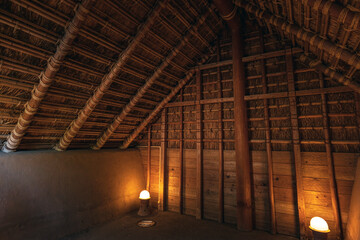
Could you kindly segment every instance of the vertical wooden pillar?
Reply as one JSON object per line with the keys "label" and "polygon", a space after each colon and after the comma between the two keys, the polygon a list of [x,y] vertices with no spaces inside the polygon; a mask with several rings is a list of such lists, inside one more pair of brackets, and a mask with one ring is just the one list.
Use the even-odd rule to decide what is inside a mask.
{"label": "vertical wooden pillar", "polygon": [[148,151],[147,168],[147,183],[146,188],[150,193],[150,189],[151,173],[151,124],[148,128]]}
{"label": "vertical wooden pillar", "polygon": [[302,164],[300,143],[300,139],[298,123],[297,107],[295,89],[294,75],[293,66],[293,59],[292,52],[291,48],[286,48],[286,68],[288,83],[289,101],[290,111],[291,117],[292,139],[294,159],[295,163],[296,181],[298,213],[299,217],[300,233],[300,239],[304,239],[305,237],[307,226],[306,228],[305,222],[306,218],[305,211],[305,203],[303,191],[303,180],[302,173],[303,169]]}
{"label": "vertical wooden pillar", "polygon": [[[269,113],[268,100],[264,98],[264,111],[265,129],[266,141],[265,139],[266,145],[267,160],[268,170],[268,176],[269,198],[270,202],[271,224],[271,232],[272,234],[276,234],[276,216],[274,199],[273,174],[273,165],[272,154],[271,141],[270,124]],[[261,63],[263,93],[266,94],[267,92],[266,69],[265,66],[265,60],[263,59],[262,58]],[[264,53],[264,45],[263,34],[260,28],[259,27],[260,39],[260,44],[261,52]]]}
{"label": "vertical wooden pillar", "polygon": [[203,157],[202,126],[202,106],[200,102],[201,98],[202,83],[201,80],[201,71],[198,69],[196,72],[196,94],[197,92],[196,99],[196,111],[197,133],[197,140],[196,144],[197,154],[197,161],[196,176],[197,186],[196,190],[197,194],[196,203],[196,218],[198,219],[202,219],[203,213],[203,192],[202,194],[203,184],[202,178],[203,172],[202,166],[203,161]]}
{"label": "vertical wooden pillar", "polygon": [[[333,213],[336,226],[335,232],[339,239],[342,239],[343,234],[342,233],[342,228],[340,212],[337,187],[335,175],[335,170],[333,157],[331,147],[330,137],[329,122],[327,110],[326,94],[322,93],[321,98],[323,122],[323,127],[325,142],[327,160],[329,180],[330,185],[330,189],[332,204]],[[320,72],[319,76],[320,82],[320,86],[323,90],[324,86],[324,81],[323,76]]]}
{"label": "vertical wooden pillar", "polygon": [[166,207],[166,199],[165,201],[166,192],[165,188],[166,184],[166,178],[165,174],[166,162],[167,143],[166,142],[167,130],[166,125],[167,127],[167,108],[164,108],[162,112],[161,119],[161,139],[160,162],[161,160],[159,167],[159,195],[158,208],[160,211],[164,211]]}
{"label": "vertical wooden pillar", "polygon": [[[219,170],[218,172],[219,176],[219,180],[218,193],[219,191],[218,199],[219,209],[218,222],[223,223],[224,221],[224,162],[223,141],[223,105],[220,101],[219,105],[218,114],[218,125],[219,131],[218,129],[219,135],[218,133],[219,145]],[[221,74],[220,67],[217,67],[217,81],[218,95],[219,101],[222,97],[222,79]],[[218,38],[217,45],[217,61],[220,62],[221,60],[221,53],[220,42]]]}
{"label": "vertical wooden pillar", "polygon": [[251,182],[250,159],[247,114],[247,110],[246,103],[244,98],[245,94],[245,68],[242,60],[243,54],[243,41],[241,36],[240,27],[232,30],[232,42],[233,64],[233,80],[234,102],[234,114],[235,142],[236,164],[237,210],[237,227],[239,230],[250,231],[253,229],[252,214],[252,205]]}
{"label": "vertical wooden pillar", "polygon": [[[183,212],[183,160],[184,162],[183,155],[183,108],[184,107],[180,106],[180,127],[179,146],[179,169],[180,173],[179,180],[179,213],[182,214]],[[180,100],[182,103],[183,99],[183,89],[181,89],[180,96]]]}

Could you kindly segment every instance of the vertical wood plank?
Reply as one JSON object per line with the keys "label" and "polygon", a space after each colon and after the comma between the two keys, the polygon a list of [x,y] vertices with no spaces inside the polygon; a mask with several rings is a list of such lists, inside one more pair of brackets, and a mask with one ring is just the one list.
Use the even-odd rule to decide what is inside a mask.
{"label": "vertical wood plank", "polygon": [[[325,142],[327,160],[330,188],[332,207],[334,216],[335,224],[336,229],[335,230],[337,236],[341,239],[343,235],[342,230],[340,211],[338,198],[338,194],[336,182],[335,173],[334,162],[331,147],[330,137],[329,122],[327,110],[326,94],[322,93],[321,98],[323,122],[323,127]],[[320,82],[320,87],[324,89],[324,81],[323,76],[320,72],[319,76]]]}
{"label": "vertical wood plank", "polygon": [[[218,136],[219,142],[219,171],[218,169],[219,176],[219,180],[218,193],[219,191],[218,199],[219,209],[218,222],[223,223],[224,221],[224,163],[223,142],[223,125],[222,121],[223,117],[222,118],[223,104],[219,102],[218,117],[218,122],[219,132]],[[220,67],[217,67],[217,78],[218,98],[221,99],[222,97],[222,79],[221,74]],[[221,54],[220,41],[218,37],[217,44],[217,61],[220,62],[221,60]]]}
{"label": "vertical wood plank", "polygon": [[[179,181],[179,213],[182,214],[183,212],[183,161],[184,163],[183,154],[183,108],[184,107],[180,106],[180,127],[179,146],[179,161],[180,165],[179,168],[180,172]],[[183,99],[183,89],[181,89],[180,96],[180,100],[182,103]]]}
{"label": "vertical wood plank", "polygon": [[[276,234],[276,217],[274,195],[273,172],[273,165],[272,154],[271,141],[270,126],[269,113],[268,100],[264,98],[264,119],[265,123],[266,147],[268,171],[269,197],[270,202],[271,226],[271,232],[272,234]],[[261,63],[262,83],[263,89],[263,93],[266,94],[267,92],[266,69],[265,66],[265,60],[263,59],[262,58]],[[264,43],[263,34],[261,30],[262,29],[259,29],[260,37],[260,44],[261,52],[264,53]]]}
{"label": "vertical wood plank", "polygon": [[148,130],[148,142],[147,147],[148,147],[147,151],[148,155],[147,164],[147,183],[146,187],[147,191],[151,192],[150,191],[150,187],[151,173],[151,125],[149,125]]}
{"label": "vertical wood plank", "polygon": [[354,91],[355,99],[355,110],[357,118],[358,130],[359,138],[360,136],[360,94],[355,92]]}
{"label": "vertical wood plank", "polygon": [[294,77],[293,60],[292,52],[291,48],[286,48],[286,69],[288,81],[289,102],[291,118],[292,137],[293,151],[295,164],[296,180],[297,200],[300,230],[300,238],[305,239],[306,230],[305,221],[306,220],[305,213],[305,203],[303,191],[302,164],[301,156],[300,139],[298,124],[297,106],[296,102],[295,87]]}
{"label": "vertical wood plank", "polygon": [[201,71],[197,69],[196,74],[196,94],[197,92],[196,99],[197,100],[196,107],[196,112],[197,118],[196,116],[197,124],[197,141],[196,145],[197,153],[197,161],[196,176],[197,186],[196,190],[197,194],[196,205],[196,218],[198,219],[202,219],[203,213],[203,192],[202,194],[203,184],[202,178],[203,172],[202,166],[203,164],[203,157],[202,126],[202,105],[200,104],[201,96],[202,85],[201,78]]}
{"label": "vertical wood plank", "polygon": [[234,123],[235,135],[236,174],[236,190],[237,208],[236,206],[237,227],[239,230],[250,231],[253,229],[253,222],[252,218],[253,214],[252,201],[250,156],[249,143],[248,129],[247,106],[244,98],[246,85],[245,68],[242,58],[244,54],[242,35],[239,27],[232,30],[232,41],[233,63],[233,80],[234,102],[234,119],[237,119]]}
{"label": "vertical wood plank", "polygon": [[166,207],[165,208],[166,204],[165,198],[166,194],[165,188],[166,184],[165,172],[166,162],[166,154],[167,148],[166,150],[167,144],[166,145],[167,127],[167,108],[164,108],[162,112],[161,119],[161,144],[160,161],[161,161],[159,165],[159,193],[158,208],[160,211],[164,211]]}

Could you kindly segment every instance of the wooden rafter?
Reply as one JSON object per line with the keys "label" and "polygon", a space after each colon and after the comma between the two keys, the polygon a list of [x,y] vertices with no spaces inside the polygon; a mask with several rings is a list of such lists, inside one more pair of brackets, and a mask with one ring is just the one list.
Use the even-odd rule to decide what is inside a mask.
{"label": "wooden rafter", "polygon": [[150,28],[160,13],[160,12],[167,4],[168,0],[164,0],[163,2],[159,3],[149,15],[145,23],[139,28],[138,32],[134,38],[124,51],[120,55],[117,62],[113,66],[109,72],[109,73],[104,76],[100,84],[96,89],[83,108],[80,112],[78,116],[70,125],[68,129],[64,134],[55,148],[56,150],[61,151],[66,150],[69,145],[80,129],[92,112],[96,107],[105,93],[109,88],[113,81],[118,75],[123,68],[126,62],[136,48],[138,43],[142,40],[146,33]]}
{"label": "wooden rafter", "polygon": [[[332,55],[337,59],[341,60],[357,69],[360,69],[360,59],[357,54],[350,51],[337,45],[331,41],[317,34],[308,31],[304,28],[300,27],[295,24],[289,24],[285,21],[279,17],[273,15],[267,11],[260,10],[255,6],[251,4],[239,0],[235,0],[235,4],[241,7],[249,13],[254,14],[258,18],[263,20],[278,28],[280,32],[284,32],[291,35],[296,37],[297,39],[308,43],[316,49],[322,50],[330,55]],[[318,54],[316,51],[314,54]]]}
{"label": "wooden rafter", "polygon": [[[210,12],[208,12],[201,16],[198,20],[188,31],[186,35],[182,37],[182,38],[178,44],[169,54],[164,60],[161,64],[154,72],[154,73],[138,91],[137,93],[123,109],[121,113],[115,117],[113,121],[104,132],[98,139],[96,143],[92,148],[98,151],[106,142],[114,132],[117,128],[124,120],[128,114],[132,111],[135,106],[144,95],[147,91],[155,82],[158,78],[163,72],[164,70],[180,51],[188,42],[189,35],[195,33],[191,30],[200,26],[203,24]],[[200,34],[196,32],[197,36]]]}
{"label": "wooden rafter", "polygon": [[308,66],[315,69],[320,72],[324,74],[334,80],[346,86],[347,86],[357,92],[360,93],[360,84],[356,82],[341,74],[323,64],[320,60],[317,60],[303,54],[300,58],[301,61]]}
{"label": "wooden rafter", "polygon": [[[147,117],[138,126],[126,139],[120,147],[122,149],[126,149],[137,137],[143,130],[153,119],[166,105],[185,85],[192,77],[194,75],[195,71],[196,70],[192,69],[187,72],[187,73],[185,77],[180,81],[179,82],[177,86],[173,88],[169,95],[167,95]],[[203,64],[205,62],[209,59],[209,55],[205,56],[200,60],[199,65]],[[211,54],[214,50],[211,46],[210,50]]]}
{"label": "wooden rafter", "polygon": [[41,102],[55,78],[55,76],[64,60],[65,57],[71,49],[71,45],[74,40],[80,31],[80,28],[85,20],[88,13],[94,2],[93,0],[84,0],[78,9],[74,17],[66,29],[65,33],[59,44],[57,49],[53,56],[49,60],[46,69],[39,76],[40,80],[38,85],[34,89],[32,93],[31,98],[25,105],[24,112],[21,114],[15,127],[4,144],[2,150],[5,152],[11,152],[16,150],[20,143],[25,133],[38,109]]}

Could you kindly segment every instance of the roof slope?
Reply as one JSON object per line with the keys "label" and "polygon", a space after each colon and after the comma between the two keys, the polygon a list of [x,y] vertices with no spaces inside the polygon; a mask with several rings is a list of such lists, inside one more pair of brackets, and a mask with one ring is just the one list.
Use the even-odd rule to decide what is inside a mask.
{"label": "roof slope", "polygon": [[[191,70],[210,52],[212,44],[223,25],[222,21],[213,8],[206,0],[156,1],[152,0],[142,1],[116,0],[94,1],[95,5],[90,10],[74,41],[66,46],[71,48],[62,62],[55,76],[28,127],[24,127],[23,120],[17,121],[24,109],[24,105],[28,100],[38,96],[32,92],[34,86],[38,86],[40,73],[46,70],[50,58],[57,52],[70,22],[74,22],[75,16],[85,1],[80,4],[71,0],[59,1],[12,0],[2,2],[0,9],[0,66],[0,141],[4,142],[11,132],[15,139],[19,139],[18,145],[14,145],[13,150],[20,149],[51,148],[61,141],[58,146],[61,151],[70,148],[87,148],[95,144],[107,129],[113,130],[98,147],[118,147],[174,88],[191,74]],[[13,128],[19,123],[18,129],[24,129],[24,137]]]}
{"label": "roof slope", "polygon": [[291,40],[293,45],[300,45],[304,50],[304,55],[301,59],[307,65],[354,89],[355,91],[360,92],[359,70],[360,68],[360,58],[358,57],[360,41],[360,3],[357,1],[351,1],[343,0],[334,2],[329,0],[290,0],[272,1],[264,0],[260,1],[256,0],[245,1],[241,0],[234,0],[235,5],[239,6],[253,18],[255,17],[259,24],[268,28],[270,32],[278,32],[283,38],[287,38]]}

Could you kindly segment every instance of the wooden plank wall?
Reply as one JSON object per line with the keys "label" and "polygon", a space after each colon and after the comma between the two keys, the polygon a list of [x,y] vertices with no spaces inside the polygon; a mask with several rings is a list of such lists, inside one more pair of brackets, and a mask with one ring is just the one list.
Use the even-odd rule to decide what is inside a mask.
{"label": "wooden plank wall", "polygon": [[[338,204],[343,232],[346,228],[349,204],[354,177],[356,160],[360,151],[360,133],[357,118],[359,102],[352,91],[321,76],[312,69],[306,68],[297,61],[301,50],[289,47],[288,43],[279,41],[277,37],[267,33],[262,36],[250,27],[249,32],[245,35],[247,88],[246,94],[249,122],[249,134],[252,159],[252,182],[255,229],[295,236],[300,236],[300,220],[305,229],[303,234],[309,236],[308,228],[311,217],[316,216],[323,217],[334,231],[330,232],[330,239],[334,239],[339,232],[335,230],[336,219],[333,204]],[[196,77],[188,84],[174,101],[167,105],[167,118],[166,127],[162,125],[161,118],[151,125],[151,146],[160,146],[166,128],[165,177],[164,186],[167,202],[165,207],[167,210],[226,223],[236,224],[236,196],[232,75],[230,36],[225,32],[219,39],[218,50],[211,59],[211,63],[199,68],[200,77],[196,82]],[[159,148],[153,147],[151,153],[151,193],[157,194],[159,173]],[[333,201],[334,193],[329,190],[333,176],[337,187],[337,201]],[[301,194],[303,215],[299,217],[298,198],[297,194]],[[139,141],[140,145],[147,146],[149,139],[144,131],[143,139]],[[144,167],[147,162],[147,149],[141,147],[144,158]],[[334,167],[334,175],[328,168]],[[271,211],[272,195],[274,211]],[[298,137],[294,136],[294,131],[298,133]],[[294,148],[294,143],[299,145]]]}

